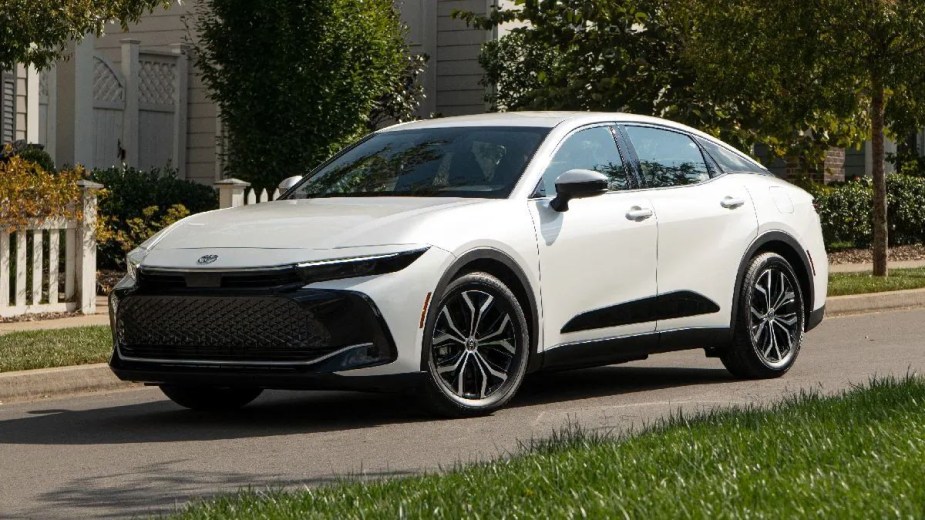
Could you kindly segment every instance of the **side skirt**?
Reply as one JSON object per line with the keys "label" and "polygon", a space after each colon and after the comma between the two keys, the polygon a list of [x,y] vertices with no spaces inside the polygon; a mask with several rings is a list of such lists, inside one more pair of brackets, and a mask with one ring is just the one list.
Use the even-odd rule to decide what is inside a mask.
{"label": "side skirt", "polygon": [[543,352],[542,370],[560,370],[616,364],[645,359],[651,354],[700,348],[705,348],[709,352],[721,349],[729,345],[732,338],[731,330],[727,328],[689,328],[663,331],[563,344]]}

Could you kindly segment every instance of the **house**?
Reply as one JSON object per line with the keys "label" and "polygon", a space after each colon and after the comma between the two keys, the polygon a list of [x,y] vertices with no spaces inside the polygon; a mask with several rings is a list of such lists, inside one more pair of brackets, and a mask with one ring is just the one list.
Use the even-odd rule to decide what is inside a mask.
{"label": "house", "polygon": [[[199,1],[193,0],[148,14],[124,31],[116,24],[107,26],[104,37],[88,37],[68,50],[69,58],[42,72],[22,66],[3,75],[0,116],[3,144],[20,139],[43,145],[58,165],[79,163],[92,168],[122,164],[144,168],[168,165],[177,168],[180,177],[208,184],[222,178],[222,140],[217,106],[212,102],[192,59],[191,34],[186,22],[194,13]],[[403,0],[400,4],[401,15],[409,28],[408,38],[413,52],[430,56],[423,80],[426,97],[420,110],[422,117],[485,112],[484,89],[479,83],[482,75],[477,59],[480,45],[496,34],[470,28],[450,15],[455,9],[487,13],[491,0]]]}
{"label": "house", "polygon": [[[210,185],[223,177],[221,126],[217,107],[211,100],[192,59],[194,37],[186,22],[195,12],[200,0],[189,0],[165,10],[156,9],[124,32],[118,24],[107,26],[104,37],[89,37],[69,49],[70,57],[44,72],[21,66],[0,76],[0,142],[5,143],[21,139],[43,145],[58,165],[79,163],[92,168],[124,164],[144,168],[172,165],[181,177]],[[409,26],[408,38],[412,51],[430,57],[422,81],[426,96],[420,111],[420,116],[472,114],[486,111],[478,54],[481,44],[503,34],[504,30],[485,31],[470,28],[450,15],[457,10],[486,13],[497,0],[398,0],[403,21]],[[863,150],[833,151],[826,162],[827,178],[838,179],[871,173],[869,142]],[[771,166],[775,173],[786,174],[790,167],[783,161]]]}

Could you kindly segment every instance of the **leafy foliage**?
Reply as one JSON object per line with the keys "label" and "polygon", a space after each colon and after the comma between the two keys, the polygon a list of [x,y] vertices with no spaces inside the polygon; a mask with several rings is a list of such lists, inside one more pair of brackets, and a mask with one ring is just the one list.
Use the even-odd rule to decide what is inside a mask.
{"label": "leafy foliage", "polygon": [[409,119],[420,98],[409,85],[421,70],[421,58],[409,59],[404,29],[391,0],[271,0],[256,2],[249,0],[206,0],[199,5],[195,25],[201,39],[197,62],[210,93],[219,106],[228,137],[227,173],[251,182],[257,188],[273,188],[282,178],[303,174],[371,127],[390,118]]}
{"label": "leafy foliage", "polygon": [[[669,118],[701,128],[741,148],[750,149],[759,142],[769,145],[774,155],[810,155],[819,162],[827,146],[851,144],[861,139],[863,126],[846,117],[845,98],[818,100],[794,95],[794,91],[811,92],[817,75],[808,74],[798,64],[809,59],[796,51],[788,68],[770,70],[761,62],[744,63],[748,81],[735,83],[715,70],[727,66],[725,56],[741,49],[724,45],[741,31],[761,43],[772,37],[770,21],[753,19],[745,9],[732,9],[726,0],[625,0],[606,2],[587,0],[516,0],[513,8],[494,10],[487,18],[461,12],[456,15],[484,29],[504,22],[525,22],[497,41],[484,45],[480,60],[486,71],[485,84],[496,87],[487,94],[492,107],[499,110],[551,109],[623,111]],[[800,9],[783,9],[776,18],[800,17]],[[748,52],[733,57],[737,63],[748,60]]]}
{"label": "leafy foliage", "polygon": [[93,170],[88,178],[106,186],[99,199],[98,242],[98,263],[101,268],[123,268],[125,254],[162,228],[189,214],[216,209],[218,205],[217,196],[213,188],[190,181],[177,179],[173,170],[165,169],[139,170],[132,168],[115,168]]}
{"label": "leafy foliage", "polygon": [[390,89],[377,99],[367,119],[366,126],[369,132],[391,123],[413,120],[418,109],[424,97],[423,85],[418,80],[425,70],[428,57],[422,54],[405,56],[406,64],[403,72],[395,77]]}
{"label": "leafy foliage", "polygon": [[[858,134],[870,137],[872,142],[873,182],[873,240],[874,274],[885,276],[888,242],[887,189],[883,165],[885,132],[890,129],[902,136],[925,123],[925,98],[920,93],[925,81],[925,42],[921,37],[925,28],[925,4],[919,0],[821,0],[795,3],[789,0],[744,0],[733,3],[722,0],[698,0],[693,3],[697,21],[689,49],[713,81],[713,88],[740,98],[740,105],[756,104],[762,110],[754,115],[761,116],[769,109],[770,121],[806,123],[805,119],[792,119],[794,115],[805,114],[828,124],[810,128],[816,136],[827,137]],[[774,103],[785,108],[783,118],[775,118]]]}
{"label": "leafy foliage", "polygon": [[29,144],[21,140],[14,142],[0,151],[0,161],[5,161],[11,156],[16,155],[27,161],[34,163],[46,172],[55,172],[55,166],[51,157],[44,149],[42,145],[34,144]]}
{"label": "leafy foliage", "polygon": [[44,68],[62,57],[65,43],[71,40],[80,40],[87,33],[101,34],[106,23],[115,20],[121,21],[123,27],[159,6],[169,7],[172,0],[4,0],[0,6],[0,70],[8,70],[18,63],[31,64],[39,68]]}
{"label": "leafy foliage", "polygon": [[80,168],[62,171],[56,174],[45,170],[35,162],[29,161],[18,155],[13,155],[0,162],[0,227],[9,231],[25,226],[29,220],[58,217],[69,219],[80,218],[80,209],[77,203],[80,199],[80,188],[75,183],[82,178],[84,171]]}
{"label": "leafy foliage", "polygon": [[[861,247],[871,246],[873,235],[871,206],[873,195],[873,180],[868,177],[841,184],[828,186],[809,183],[802,185],[815,197],[824,237],[827,246],[846,243]],[[890,245],[925,243],[925,178],[899,174],[887,177],[887,191],[889,203],[888,222],[890,233]]]}

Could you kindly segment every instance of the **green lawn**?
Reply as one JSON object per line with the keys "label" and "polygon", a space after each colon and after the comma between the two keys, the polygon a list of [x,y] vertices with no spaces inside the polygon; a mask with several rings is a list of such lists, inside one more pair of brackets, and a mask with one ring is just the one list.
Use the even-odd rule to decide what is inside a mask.
{"label": "green lawn", "polygon": [[8,333],[0,336],[0,372],[64,366],[103,362],[108,360],[112,347],[112,338],[109,327],[104,326],[85,327]]}
{"label": "green lawn", "polygon": [[909,378],[902,380],[881,380],[832,398],[803,394],[766,409],[720,411],[693,418],[675,417],[637,435],[615,440],[573,432],[533,445],[522,454],[501,461],[470,466],[443,474],[364,483],[348,483],[298,491],[245,492],[190,505],[173,517],[185,519],[238,518],[584,518],[782,518],[923,517],[925,509],[925,381]]}
{"label": "green lawn", "polygon": [[828,296],[835,296],[890,291],[921,288],[925,287],[925,268],[913,268],[911,269],[890,269],[888,278],[874,277],[868,272],[856,273],[830,273],[829,282]]}

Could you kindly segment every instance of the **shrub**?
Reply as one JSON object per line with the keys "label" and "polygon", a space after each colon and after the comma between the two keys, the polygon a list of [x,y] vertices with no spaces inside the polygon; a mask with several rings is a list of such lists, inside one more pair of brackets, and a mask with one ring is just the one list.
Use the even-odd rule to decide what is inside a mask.
{"label": "shrub", "polygon": [[188,214],[216,209],[218,205],[216,192],[213,188],[177,178],[174,170],[166,169],[153,169],[145,171],[129,168],[111,168],[93,171],[89,178],[106,186],[100,198],[99,207],[100,220],[97,234],[99,243],[98,264],[101,268],[124,268],[124,254],[164,227]]}
{"label": "shrub", "polygon": [[[121,223],[110,216],[104,215],[98,220],[97,233],[97,238],[101,248],[105,248],[107,255],[107,266],[113,266],[124,267],[124,255],[130,251],[162,229],[189,215],[189,211],[183,204],[175,204],[162,211],[158,206],[150,206],[142,209],[140,216],[127,219]],[[110,256],[117,252],[117,257]]]}
{"label": "shrub", "polygon": [[0,162],[0,227],[11,230],[22,227],[31,219],[58,217],[71,219],[80,217],[80,209],[76,203],[80,198],[80,190],[76,183],[83,176],[83,170],[79,168],[65,171],[55,174],[47,171],[38,164],[17,155],[12,155]]}
{"label": "shrub", "polygon": [[[866,177],[844,183],[826,186],[812,183],[796,182],[815,197],[824,237],[827,247],[837,244],[850,244],[856,247],[869,247],[872,240],[872,217],[871,213],[873,186],[872,179]],[[891,245],[925,243],[925,178],[900,174],[892,174],[887,177],[889,238]]]}
{"label": "shrub", "polygon": [[6,161],[12,156],[18,156],[24,160],[34,163],[47,172],[55,172],[55,166],[51,156],[45,151],[43,146],[38,144],[27,144],[25,141],[19,140],[4,148],[0,155],[0,160]]}
{"label": "shrub", "polygon": [[925,177],[902,175],[888,175],[887,180],[888,204],[888,219],[891,244],[900,245],[904,244],[925,243]]}

